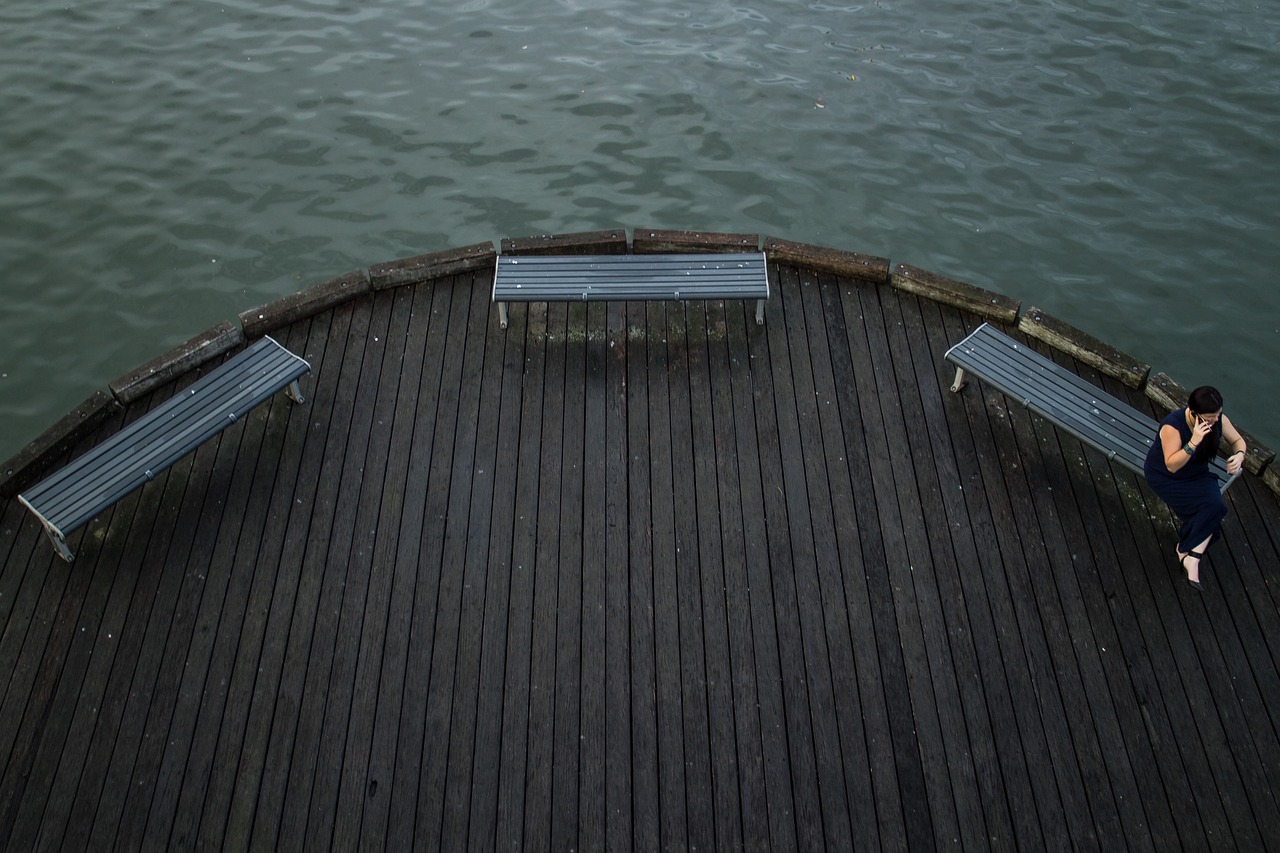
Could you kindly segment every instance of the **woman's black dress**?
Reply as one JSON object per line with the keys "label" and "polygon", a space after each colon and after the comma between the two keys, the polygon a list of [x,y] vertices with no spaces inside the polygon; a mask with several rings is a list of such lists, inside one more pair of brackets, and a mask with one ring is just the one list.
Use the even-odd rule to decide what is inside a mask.
{"label": "woman's black dress", "polygon": [[[1157,433],[1156,439],[1150,448],[1144,466],[1145,478],[1152,488],[1183,522],[1179,531],[1178,551],[1187,553],[1210,537],[1217,538],[1222,520],[1226,517],[1228,510],[1222,497],[1218,477],[1210,470],[1205,447],[1194,458],[1176,472],[1170,472],[1165,464],[1162,444]],[[1176,427],[1183,445],[1190,441],[1193,431],[1186,423],[1186,408],[1172,413],[1161,422],[1161,427],[1167,424]],[[1222,427],[1220,419],[1212,428],[1220,436]]]}

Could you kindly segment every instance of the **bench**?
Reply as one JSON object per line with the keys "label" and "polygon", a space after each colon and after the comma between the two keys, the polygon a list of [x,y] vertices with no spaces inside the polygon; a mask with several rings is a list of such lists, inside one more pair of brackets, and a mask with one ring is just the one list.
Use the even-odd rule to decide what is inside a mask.
{"label": "bench", "polygon": [[757,299],[756,322],[764,322],[764,304],[770,294],[764,253],[757,253],[548,256],[498,256],[496,266],[492,299],[498,306],[500,325],[505,329],[508,324],[508,302]]}
{"label": "bench", "polygon": [[[950,390],[958,393],[966,383],[966,374],[970,373],[1105,455],[1135,472],[1142,473],[1148,449],[1156,439],[1160,424],[1153,418],[1134,409],[1042,355],[984,323],[970,335],[949,349],[944,358],[958,367]],[[1216,457],[1211,463],[1211,469],[1219,479],[1223,493],[1238,475],[1227,474],[1225,460]]]}
{"label": "bench", "polygon": [[60,557],[71,563],[75,556],[65,537],[233,423],[283,388],[295,402],[303,402],[297,379],[309,370],[308,363],[266,336],[128,426],[18,496],[20,501],[38,517]]}

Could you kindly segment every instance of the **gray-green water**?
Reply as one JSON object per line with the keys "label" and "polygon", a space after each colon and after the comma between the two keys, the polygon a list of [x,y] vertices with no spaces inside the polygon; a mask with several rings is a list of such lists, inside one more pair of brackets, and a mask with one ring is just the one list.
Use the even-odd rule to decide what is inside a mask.
{"label": "gray-green water", "polygon": [[1280,197],[1280,4],[1247,0],[1134,2],[872,0],[868,2],[516,0],[249,3],[89,0],[69,5],[11,0],[0,8],[0,451],[5,458],[104,383],[211,325],[303,286],[379,261],[507,236],[627,226],[756,232],[891,257],[1020,297],[1155,365],[1185,385],[1218,383],[1236,421],[1276,447],[1280,440],[1274,373],[1280,354],[1276,197]]}

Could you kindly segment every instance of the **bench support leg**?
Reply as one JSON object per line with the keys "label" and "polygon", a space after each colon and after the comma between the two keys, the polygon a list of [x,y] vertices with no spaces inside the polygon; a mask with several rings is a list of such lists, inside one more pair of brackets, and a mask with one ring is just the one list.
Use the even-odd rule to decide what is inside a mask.
{"label": "bench support leg", "polygon": [[506,329],[508,326],[509,317],[508,319],[507,304],[504,302],[497,303],[500,325],[501,329]]}
{"label": "bench support leg", "polygon": [[293,402],[297,404],[303,403],[304,399],[300,390],[299,381],[295,380],[286,387],[286,393]]}
{"label": "bench support leg", "polygon": [[761,299],[757,301],[756,321],[758,325],[763,325],[764,321],[764,314],[765,300]]}
{"label": "bench support leg", "polygon": [[74,561],[75,555],[61,534],[49,526],[44,524],[44,530],[58,555],[65,561],[69,563]]}
{"label": "bench support leg", "polygon": [[953,392],[959,392],[967,383],[965,376],[965,371],[961,368],[957,368],[953,383],[952,384],[950,390]]}

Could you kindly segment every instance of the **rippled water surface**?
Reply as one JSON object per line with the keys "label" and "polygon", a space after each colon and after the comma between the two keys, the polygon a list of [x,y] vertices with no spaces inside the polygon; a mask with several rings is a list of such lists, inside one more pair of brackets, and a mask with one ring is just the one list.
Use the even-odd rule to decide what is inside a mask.
{"label": "rippled water surface", "polygon": [[1274,392],[1280,342],[1276,203],[1280,193],[1280,4],[1255,2],[998,2],[616,2],[612,0],[370,0],[360,3],[89,0],[70,5],[11,0],[0,7],[0,457],[7,457],[107,381],[237,312],[355,268],[390,259],[507,236],[625,227],[757,232],[891,257],[1022,298],[1155,365],[1185,385],[1218,383],[1237,422],[1280,447],[1280,405]]}

